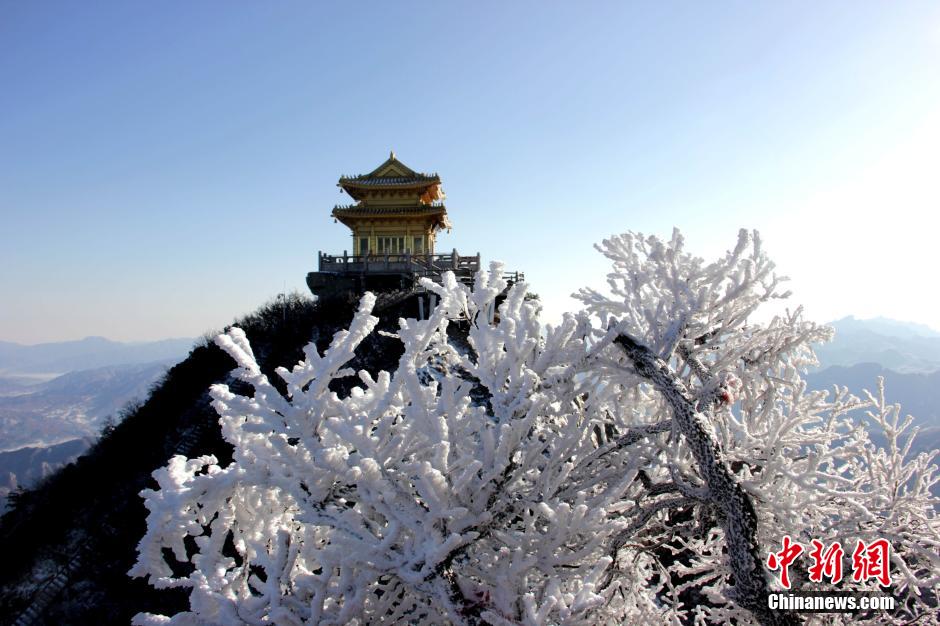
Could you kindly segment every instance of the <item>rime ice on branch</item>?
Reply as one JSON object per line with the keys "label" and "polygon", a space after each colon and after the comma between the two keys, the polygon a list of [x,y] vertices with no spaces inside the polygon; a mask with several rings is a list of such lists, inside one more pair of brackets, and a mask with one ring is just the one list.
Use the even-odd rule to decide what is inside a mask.
{"label": "rime ice on branch", "polygon": [[[769,298],[784,297],[756,235],[742,232],[734,250],[709,265],[685,252],[678,232],[668,242],[631,233],[607,240],[599,248],[613,263],[608,294],[582,289],[584,309],[543,330],[522,282],[508,289],[498,264],[477,275],[472,290],[445,273],[442,284],[425,283],[441,300],[427,320],[401,320],[397,335],[405,350],[394,373],[353,372],[345,366],[376,324],[371,294],[364,297],[348,331],[338,333],[323,355],[309,344],[303,362],[278,372],[289,392],[283,397],[262,373],[245,335],[237,327],[216,340],[239,364],[234,376],[255,388],[250,398],[219,385],[211,390],[224,436],[234,447],[234,461],[222,468],[214,457],[176,458],[154,474],[160,488],[143,492],[150,515],[132,576],[148,576],[153,586],[191,588],[190,612],[171,617],[138,614],[137,624],[343,624],[347,623],[566,624],[691,622],[789,623],[794,616],[766,610],[765,596],[774,584],[762,563],[785,534],[808,544],[812,538],[852,544],[884,537],[891,542],[893,592],[902,602],[892,619],[930,618],[938,587],[940,533],[929,488],[937,479],[932,455],[910,455],[910,423],[880,395],[859,400],[840,388],[829,394],[807,391],[801,375],[815,360],[810,343],[828,338],[828,330],[803,321],[798,311],[761,326],[748,317]],[[329,389],[332,379],[357,375],[360,384],[343,398]],[[195,567],[189,575],[175,575],[167,555]],[[466,331],[467,342],[453,342],[446,329],[455,324]],[[874,447],[867,429],[883,431],[887,447]],[[791,570],[794,589],[807,584]]]}

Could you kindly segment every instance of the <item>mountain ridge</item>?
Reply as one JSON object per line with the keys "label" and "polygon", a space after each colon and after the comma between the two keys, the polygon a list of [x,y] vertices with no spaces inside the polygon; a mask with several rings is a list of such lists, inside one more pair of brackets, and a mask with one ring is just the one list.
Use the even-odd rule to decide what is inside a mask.
{"label": "mountain ridge", "polygon": [[25,447],[43,447],[76,438],[97,436],[107,416],[114,417],[129,402],[146,398],[152,386],[176,359],[167,359],[145,363],[109,366],[70,372],[44,382],[7,390],[0,395],[0,451],[11,451]]}
{"label": "mountain ridge", "polygon": [[840,319],[829,322],[826,324],[842,331],[851,331],[858,328],[862,328],[890,336],[905,337],[940,337],[940,332],[925,324],[914,322],[898,320],[881,316],[870,318],[858,318],[853,315],[849,315]]}
{"label": "mountain ridge", "polygon": [[814,346],[820,364],[819,369],[834,366],[850,367],[862,363],[875,363],[899,373],[927,373],[940,370],[940,334],[924,325],[881,318],[862,320],[850,316],[826,324],[836,331],[831,342]]}
{"label": "mountain ridge", "polygon": [[171,338],[148,342],[120,342],[96,336],[76,340],[33,344],[22,344],[0,340],[0,375],[49,374],[61,374],[76,370],[84,370],[102,367],[182,358],[188,353],[194,342],[193,338]]}

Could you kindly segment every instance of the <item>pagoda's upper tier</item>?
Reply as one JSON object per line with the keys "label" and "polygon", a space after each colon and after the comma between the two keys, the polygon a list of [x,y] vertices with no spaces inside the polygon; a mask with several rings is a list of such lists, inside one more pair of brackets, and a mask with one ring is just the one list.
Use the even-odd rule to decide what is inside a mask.
{"label": "pagoda's upper tier", "polygon": [[398,161],[393,151],[389,158],[369,174],[354,176],[342,176],[337,184],[354,199],[364,204],[371,204],[381,200],[384,205],[390,196],[397,196],[402,199],[409,198],[420,204],[428,204],[444,198],[440,177],[436,174],[426,174],[416,172]]}

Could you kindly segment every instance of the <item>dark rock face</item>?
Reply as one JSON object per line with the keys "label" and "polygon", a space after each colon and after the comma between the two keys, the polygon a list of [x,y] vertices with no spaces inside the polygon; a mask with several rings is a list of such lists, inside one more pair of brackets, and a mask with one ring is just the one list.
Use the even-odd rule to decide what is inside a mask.
{"label": "dark rock face", "polygon": [[[30,609],[36,623],[73,624],[126,624],[138,611],[176,613],[188,606],[186,590],[157,591],[142,580],[129,578],[126,573],[136,560],[136,544],[145,532],[146,511],[138,494],[142,489],[155,486],[150,473],[163,466],[173,454],[215,454],[223,465],[231,461],[231,448],[222,438],[207,392],[211,384],[226,382],[235,363],[213,344],[197,345],[186,359],[171,369],[143,404],[127,409],[124,421],[105,433],[87,454],[29,491],[13,493],[10,510],[0,521],[0,550],[4,565],[0,570],[0,623],[12,623]],[[265,306],[236,325],[244,329],[264,372],[277,384],[276,366],[289,367],[303,358],[302,348],[313,339],[321,351],[328,346],[335,333],[347,327],[357,303],[344,299],[325,300],[316,304],[299,296]],[[360,347],[350,366],[357,369],[394,371],[403,349],[397,340],[374,333]],[[399,317],[415,317],[419,314],[418,296],[412,294],[382,295],[376,307],[380,330],[396,331]],[[342,395],[357,382],[352,378],[335,390]]]}

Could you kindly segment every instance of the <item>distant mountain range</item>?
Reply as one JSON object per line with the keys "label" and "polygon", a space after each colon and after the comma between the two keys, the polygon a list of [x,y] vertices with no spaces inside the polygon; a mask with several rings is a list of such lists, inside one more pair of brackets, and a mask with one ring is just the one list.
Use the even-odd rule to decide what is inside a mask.
{"label": "distant mountain range", "polygon": [[809,388],[827,390],[835,385],[847,387],[853,394],[861,396],[864,388],[876,394],[878,377],[884,377],[886,401],[901,405],[902,417],[909,414],[916,418],[914,423],[920,430],[912,450],[918,452],[940,449],[940,334],[926,326],[881,318],[865,320],[848,317],[828,324],[837,330],[833,342],[816,347],[821,366],[806,377]]}
{"label": "distant mountain range", "polygon": [[117,417],[120,410],[130,401],[146,399],[151,386],[167,368],[186,357],[195,342],[189,338],[170,339],[152,342],[122,343],[99,337],[88,337],[82,340],[29,345],[0,341],[0,453],[26,447],[43,447],[74,439],[97,436],[105,417]]}
{"label": "distant mountain range", "polygon": [[0,341],[0,376],[40,374],[61,374],[78,370],[84,370],[124,364],[136,364],[169,360],[178,361],[185,357],[192,347],[194,339],[188,338],[178,338],[151,342],[125,343],[112,341],[102,337],[87,337],[82,340],[28,345]]}
{"label": "distant mountain range", "polygon": [[13,383],[3,385],[4,379],[0,377],[0,387],[15,388],[0,395],[0,453],[28,446],[41,447],[55,444],[72,439],[97,435],[108,415],[118,419],[120,410],[132,400],[146,400],[151,386],[177,359],[141,364],[112,366],[72,372],[42,383],[26,386]]}
{"label": "distant mountain range", "polygon": [[830,389],[834,385],[844,386],[857,395],[865,389],[875,392],[879,375],[885,379],[886,399],[892,403],[901,403],[903,412],[915,415],[919,424],[940,426],[940,334],[926,326],[881,318],[866,320],[847,317],[829,324],[836,332],[833,341],[815,348],[821,365],[806,377],[810,387],[816,389]]}
{"label": "distant mountain range", "polygon": [[87,450],[96,439],[108,417],[117,422],[122,418],[122,410],[132,402],[146,400],[151,388],[178,359],[167,359],[162,361],[140,364],[110,366],[68,373],[38,384],[22,377],[0,378],[0,513],[4,509],[6,496],[17,487],[28,487],[58,468],[72,461]]}
{"label": "distant mountain range", "polygon": [[910,322],[899,321],[883,317],[878,317],[866,319],[858,319],[851,315],[838,320],[828,323],[839,332],[849,333],[854,332],[871,332],[881,335],[891,337],[911,338],[924,337],[940,338],[940,331],[936,331],[927,325]]}
{"label": "distant mountain range", "polygon": [[940,370],[928,374],[922,373],[899,373],[875,363],[862,363],[848,367],[834,366],[806,375],[807,384],[814,389],[831,389],[833,385],[844,386],[857,395],[861,395],[862,389],[867,389],[873,393],[877,394],[877,377],[884,377],[886,400],[892,403],[901,403],[903,413],[909,413],[917,417],[921,422],[940,424]]}
{"label": "distant mountain range", "polygon": [[860,320],[850,316],[828,324],[837,331],[832,342],[818,346],[816,351],[822,368],[833,366],[849,367],[861,363],[875,363],[899,373],[928,373],[940,369],[940,333],[922,325],[880,318]]}
{"label": "distant mountain range", "polygon": [[99,337],[89,337],[81,340],[33,345],[0,342],[0,511],[4,509],[6,496],[17,487],[27,487],[83,454],[97,438],[106,419],[120,420],[122,408],[136,400],[145,400],[152,386],[170,366],[184,358],[192,347],[193,339],[170,339],[156,342],[122,343]]}
{"label": "distant mountain range", "polygon": [[885,381],[885,397],[887,402],[901,405],[901,416],[911,415],[915,418],[914,425],[921,429],[911,450],[917,452],[940,449],[940,370],[929,374],[917,373],[898,373],[873,363],[861,363],[850,367],[834,366],[810,374],[805,378],[810,389],[831,390],[834,385],[847,387],[853,394],[863,397],[863,388],[877,395],[877,379],[880,375]]}

